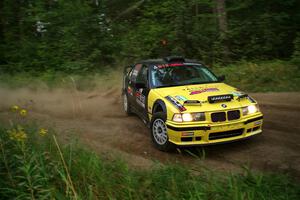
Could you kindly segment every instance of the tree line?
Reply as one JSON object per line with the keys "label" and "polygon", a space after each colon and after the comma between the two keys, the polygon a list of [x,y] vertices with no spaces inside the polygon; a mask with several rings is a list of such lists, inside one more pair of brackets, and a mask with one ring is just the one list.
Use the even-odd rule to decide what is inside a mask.
{"label": "tree line", "polygon": [[36,72],[54,71],[77,72],[92,71],[100,69],[105,65],[113,65],[123,60],[137,60],[145,58],[153,58],[168,55],[180,55],[201,60],[209,64],[218,63],[224,64],[241,60],[254,60],[291,59],[299,63],[300,58],[300,1],[295,0],[203,0],[75,0],[1,0],[0,5],[0,71],[14,73],[23,71]]}

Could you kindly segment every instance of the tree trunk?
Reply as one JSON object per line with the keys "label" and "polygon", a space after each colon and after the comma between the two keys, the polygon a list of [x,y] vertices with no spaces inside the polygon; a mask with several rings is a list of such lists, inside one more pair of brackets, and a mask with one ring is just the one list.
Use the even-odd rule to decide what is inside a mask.
{"label": "tree trunk", "polygon": [[227,14],[225,8],[226,8],[225,4],[225,0],[215,0],[216,2],[216,8],[218,20],[219,26],[219,28],[222,34],[225,34],[227,31]]}
{"label": "tree trunk", "polygon": [[228,29],[227,22],[226,3],[225,0],[215,0],[216,7],[215,11],[216,11],[219,28],[220,33],[220,37],[223,47],[223,51],[224,61],[227,62],[228,62],[229,58],[229,50],[227,42],[227,33]]}
{"label": "tree trunk", "polygon": [[2,0],[0,0],[0,39],[3,43],[4,39],[4,19],[3,8],[4,4]]}

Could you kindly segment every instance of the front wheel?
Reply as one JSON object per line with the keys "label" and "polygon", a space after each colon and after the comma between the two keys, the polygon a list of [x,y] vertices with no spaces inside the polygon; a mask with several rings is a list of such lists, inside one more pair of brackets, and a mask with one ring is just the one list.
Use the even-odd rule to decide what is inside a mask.
{"label": "front wheel", "polygon": [[153,115],[151,122],[151,134],[152,140],[154,144],[156,147],[157,148],[162,151],[169,151],[174,149],[174,144],[170,142],[169,143],[169,138],[167,132],[167,128],[165,123],[166,119],[165,114],[161,112],[158,112]]}

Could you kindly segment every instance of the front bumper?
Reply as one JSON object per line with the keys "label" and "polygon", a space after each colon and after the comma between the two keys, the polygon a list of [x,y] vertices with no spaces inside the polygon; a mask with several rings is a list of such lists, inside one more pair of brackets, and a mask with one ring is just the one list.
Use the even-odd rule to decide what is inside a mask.
{"label": "front bumper", "polygon": [[235,120],[235,121],[219,123],[203,124],[198,126],[192,125],[180,125],[173,123],[169,121],[166,122],[167,126],[169,141],[177,145],[182,146],[205,145],[221,143],[244,139],[258,134],[262,132],[263,117],[262,113],[245,119]]}

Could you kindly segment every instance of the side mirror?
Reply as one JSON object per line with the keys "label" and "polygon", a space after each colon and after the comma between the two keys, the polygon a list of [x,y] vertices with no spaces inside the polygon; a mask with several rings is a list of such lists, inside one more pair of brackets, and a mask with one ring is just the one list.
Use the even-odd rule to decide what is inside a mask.
{"label": "side mirror", "polygon": [[224,76],[226,75],[222,75],[218,77],[218,79],[220,82],[224,81],[226,77]]}
{"label": "side mirror", "polygon": [[138,83],[135,83],[135,87],[138,89],[142,88],[146,88],[147,87],[145,83],[140,82],[136,82]]}

